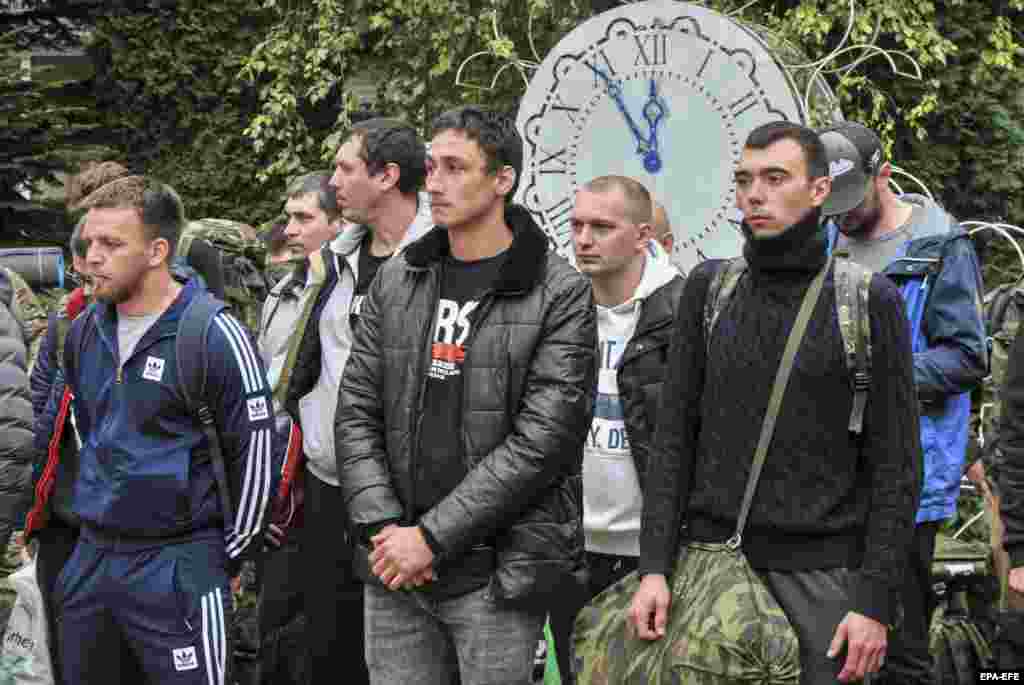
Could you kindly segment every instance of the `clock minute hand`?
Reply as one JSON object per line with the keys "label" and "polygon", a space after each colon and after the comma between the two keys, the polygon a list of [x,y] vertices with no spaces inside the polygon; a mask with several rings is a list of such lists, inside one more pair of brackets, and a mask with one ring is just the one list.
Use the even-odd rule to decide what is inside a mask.
{"label": "clock minute hand", "polygon": [[637,152],[645,155],[650,146],[650,142],[642,133],[630,114],[622,97],[622,92],[621,87],[610,79],[603,71],[587,62],[584,62],[593,72],[605,82],[607,92],[614,101],[625,119],[638,144]]}
{"label": "clock minute hand", "polygon": [[662,161],[660,157],[657,133],[658,127],[666,114],[666,109],[658,96],[656,80],[650,79],[649,98],[642,111],[648,125],[649,135],[649,150],[644,156],[644,165],[646,170],[651,173],[657,173],[662,167]]}

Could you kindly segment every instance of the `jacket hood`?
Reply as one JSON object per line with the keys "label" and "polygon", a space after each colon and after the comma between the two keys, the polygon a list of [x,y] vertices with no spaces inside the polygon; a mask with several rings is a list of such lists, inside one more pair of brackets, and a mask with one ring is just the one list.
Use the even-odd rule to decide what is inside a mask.
{"label": "jacket hood", "polygon": [[[347,257],[356,251],[370,230],[368,226],[361,224],[355,224],[338,234],[329,244],[330,249],[335,253],[343,257]],[[422,211],[422,200],[421,207],[417,212],[406,233],[399,245],[398,250],[400,251],[429,231],[433,225],[430,213]]]}
{"label": "jacket hood", "polygon": [[[548,239],[527,210],[520,205],[510,205],[505,208],[505,220],[513,233],[513,240],[494,286],[495,292],[526,292],[540,282],[547,263]],[[450,245],[447,227],[439,225],[411,244],[403,253],[407,264],[411,267],[425,269],[450,255]]]}
{"label": "jacket hood", "polygon": [[637,300],[643,300],[673,279],[679,272],[672,263],[666,251],[655,241],[651,241],[652,245],[647,254],[642,277],[632,299]]}

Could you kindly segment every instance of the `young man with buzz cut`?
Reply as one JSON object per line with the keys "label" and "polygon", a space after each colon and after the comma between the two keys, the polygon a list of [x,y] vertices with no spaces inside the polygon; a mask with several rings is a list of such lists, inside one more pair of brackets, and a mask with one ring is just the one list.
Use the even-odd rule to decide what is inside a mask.
{"label": "young man with buzz cut", "polygon": [[[259,539],[269,498],[273,444],[271,400],[262,365],[237,319],[222,311],[209,321],[205,337],[205,400],[218,435],[227,478],[219,478],[203,426],[184,400],[177,356],[177,325],[195,299],[206,295],[195,279],[180,284],[171,273],[170,261],[185,220],[181,201],[171,188],[149,177],[127,176],[102,186],[83,201],[88,211],[81,235],[87,246],[86,267],[93,284],[95,301],[72,325],[66,341],[66,382],[71,391],[81,446],[70,509],[82,524],[77,544],[55,585],[64,683],[126,682],[120,670],[120,651],[127,646],[141,664],[147,684],[229,684],[231,645],[226,632],[232,613],[229,575],[254,539]],[[234,509],[233,519],[222,509],[222,500]],[[227,480],[228,494],[218,487]]]}
{"label": "young man with buzz cut", "polygon": [[586,183],[576,194],[571,223],[576,267],[591,280],[595,296],[599,341],[599,376],[594,418],[585,446],[583,463],[584,525],[590,579],[586,591],[575,597],[565,594],[551,612],[550,620],[563,684],[572,682],[571,638],[575,616],[587,601],[637,568],[647,459],[656,419],[657,406],[668,361],[668,348],[674,317],[684,282],[665,251],[655,247],[652,222],[652,200],[644,185],[628,177],[603,176]]}
{"label": "young man with buzz cut", "polygon": [[744,217],[746,269],[715,320],[707,321],[709,289],[722,260],[706,261],[689,275],[679,306],[647,473],[639,565],[642,580],[629,612],[632,626],[642,640],[663,639],[671,601],[668,580],[681,549],[690,542],[724,542],[734,535],[775,378],[804,296],[823,272],[822,287],[797,350],[742,537],[741,551],[788,617],[800,645],[801,685],[848,684],[878,670],[885,656],[888,626],[897,620],[893,599],[900,583],[912,532],[920,451],[909,329],[899,292],[885,276],[871,275],[868,290],[872,368],[860,435],[851,429],[855,395],[836,312],[836,265],[828,260],[821,209],[831,186],[825,150],[814,131],[787,121],[758,126],[747,138],[735,175],[738,205]]}
{"label": "young man with buzz cut", "polygon": [[436,227],[382,267],[367,295],[343,380],[337,418],[338,470],[348,510],[375,580],[366,587],[366,654],[372,685],[447,685],[453,679],[453,656],[463,685],[528,682],[552,592],[584,580],[579,464],[593,409],[596,367],[596,330],[591,285],[563,259],[548,251],[548,240],[526,210],[511,203],[522,167],[522,142],[510,118],[471,106],[445,112],[433,123],[426,182]]}

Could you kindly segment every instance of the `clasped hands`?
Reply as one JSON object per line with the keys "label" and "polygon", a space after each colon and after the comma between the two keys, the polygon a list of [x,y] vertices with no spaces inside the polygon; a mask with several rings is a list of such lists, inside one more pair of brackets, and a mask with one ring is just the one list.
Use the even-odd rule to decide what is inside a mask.
{"label": "clasped hands", "polygon": [[402,588],[419,587],[435,579],[433,567],[434,555],[418,526],[399,526],[391,523],[370,539],[373,548],[369,556],[369,561],[372,571],[389,590],[396,590]]}

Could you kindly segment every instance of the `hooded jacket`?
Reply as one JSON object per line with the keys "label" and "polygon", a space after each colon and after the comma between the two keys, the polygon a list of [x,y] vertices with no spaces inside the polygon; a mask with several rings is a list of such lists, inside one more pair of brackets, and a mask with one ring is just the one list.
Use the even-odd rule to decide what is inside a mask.
{"label": "hooded jacket", "polygon": [[[982,309],[983,289],[979,264],[969,236],[952,216],[930,199],[917,195],[903,195],[900,199],[924,210],[924,220],[914,225],[912,236],[900,254],[883,271],[899,288],[905,303],[910,326],[914,365],[914,378],[920,405],[921,442],[924,453],[921,499],[916,518],[917,523],[945,520],[954,514],[966,457],[971,404],[970,393],[987,375],[987,341]],[[835,243],[837,229],[830,226],[830,242]]]}
{"label": "hooded jacket", "polygon": [[33,413],[28,384],[28,349],[23,329],[10,307],[3,303],[13,301],[13,287],[5,274],[0,273],[0,540],[5,546],[12,531],[19,525],[29,501],[28,486],[31,476],[33,449]]}
{"label": "hooded jacket", "polygon": [[[852,436],[848,430],[853,394],[836,312],[833,269],[829,271],[798,351],[742,539],[742,549],[756,570],[797,571],[845,567],[852,571],[848,610],[892,624],[894,591],[900,587],[913,525],[920,448],[908,326],[900,295],[891,281],[877,274],[870,280],[869,297],[873,367],[862,436]],[[640,572],[670,574],[681,546],[692,540],[723,542],[733,535],[770,395],[786,342],[809,284],[826,263],[826,238],[815,211],[774,238],[748,239],[744,253],[749,267],[720,313],[709,340],[705,333],[705,309],[710,281],[722,262],[709,260],[688,276],[678,311],[648,471],[641,545]]]}
{"label": "hooded jacket", "polygon": [[647,255],[641,280],[631,298],[615,307],[596,306],[600,352],[600,366],[595,413],[584,455],[584,525],[587,551],[624,556],[639,556],[643,485],[646,474],[647,457],[668,358],[668,348],[675,312],[684,281],[663,250],[652,249]]}
{"label": "hooded jacket", "polygon": [[441,559],[458,559],[478,544],[493,541],[497,558],[489,593],[498,600],[530,602],[571,582],[584,583],[580,474],[583,447],[594,406],[597,336],[590,282],[549,249],[547,239],[525,209],[513,205],[506,210],[506,219],[514,238],[494,286],[482,296],[474,321],[473,336],[464,342],[462,425],[451,427],[459,436],[468,473],[459,485],[416,521],[411,506],[415,499],[424,392],[440,290],[442,264],[450,252],[447,229],[435,228],[381,268],[366,298],[343,380],[336,423],[340,481],[350,516],[362,536],[385,522],[418,523],[435,542]]}
{"label": "hooded jacket", "polygon": [[[264,308],[260,330],[259,348],[267,367],[278,411],[283,410],[301,426],[303,448],[309,469],[319,480],[338,486],[334,439],[334,416],[341,376],[351,350],[352,336],[350,312],[358,276],[359,249],[370,229],[363,225],[351,225],[274,287]],[[429,217],[418,213],[399,246],[400,251],[431,227]]]}
{"label": "hooded jacket", "polygon": [[72,325],[66,344],[66,380],[82,441],[78,473],[73,486],[72,511],[83,523],[112,535],[156,539],[189,535],[224,535],[228,558],[236,559],[261,530],[269,498],[273,441],[271,399],[263,367],[240,324],[226,312],[219,313],[208,330],[206,393],[220,438],[236,515],[234,522],[223,521],[212,464],[205,451],[205,437],[197,418],[189,413],[178,381],[176,336],[180,316],[202,286],[193,279],[141,338],[130,357],[120,364],[116,308],[108,303],[94,302]]}

